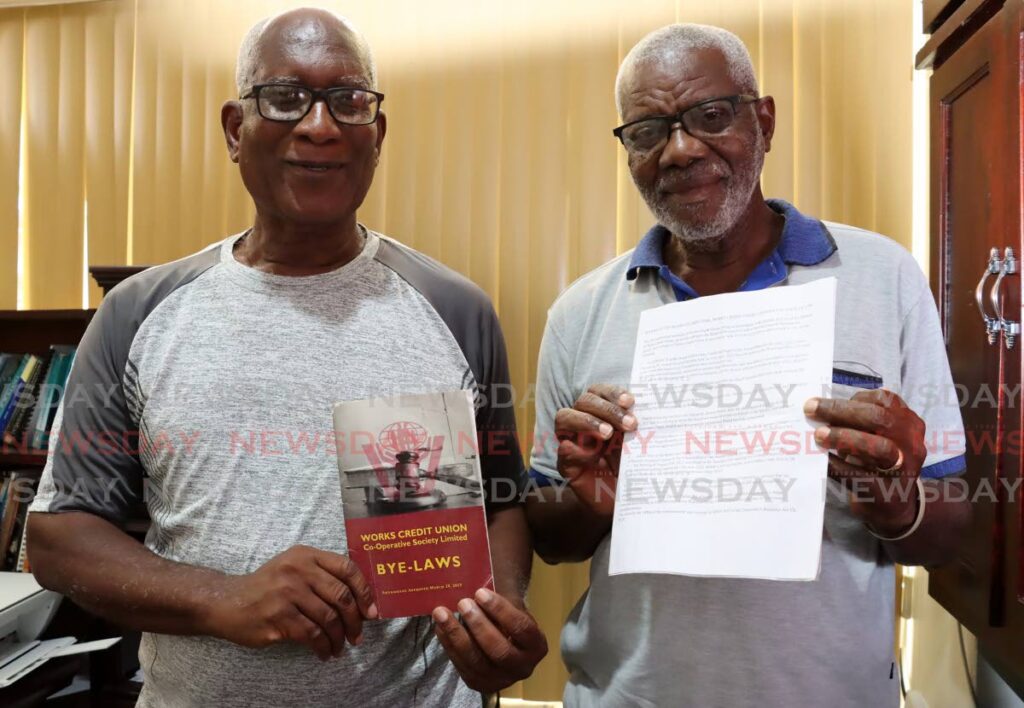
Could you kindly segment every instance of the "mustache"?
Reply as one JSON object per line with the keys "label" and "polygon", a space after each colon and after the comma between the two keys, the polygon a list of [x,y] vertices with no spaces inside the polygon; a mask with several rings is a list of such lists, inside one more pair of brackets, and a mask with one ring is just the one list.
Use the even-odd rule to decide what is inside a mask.
{"label": "mustache", "polygon": [[685,188],[695,182],[706,180],[710,178],[721,179],[727,178],[732,175],[726,166],[711,163],[700,163],[687,168],[673,167],[663,172],[656,180],[655,187],[657,192],[674,191],[681,188]]}

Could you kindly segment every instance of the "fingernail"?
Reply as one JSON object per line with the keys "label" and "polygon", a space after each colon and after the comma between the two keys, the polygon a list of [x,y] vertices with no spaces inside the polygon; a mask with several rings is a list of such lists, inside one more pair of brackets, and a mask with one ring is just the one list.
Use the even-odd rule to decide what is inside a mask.
{"label": "fingernail", "polygon": [[830,432],[830,428],[827,426],[821,426],[815,430],[814,435],[815,439],[818,443],[822,443],[826,442],[829,436]]}
{"label": "fingernail", "polygon": [[619,403],[624,407],[629,407],[633,402],[633,398],[631,394],[627,393],[622,393],[619,398]]}
{"label": "fingernail", "polygon": [[803,407],[804,413],[809,416],[813,416],[816,412],[818,408],[819,404],[819,398],[811,398],[806,401]]}
{"label": "fingernail", "polygon": [[432,614],[434,621],[439,624],[442,624],[448,621],[449,617],[449,612],[444,608],[440,607],[436,608]]}
{"label": "fingernail", "polygon": [[375,603],[372,603],[369,607],[367,611],[367,619],[377,619],[379,615],[377,607]]}
{"label": "fingernail", "polygon": [[460,600],[458,604],[458,608],[461,614],[466,615],[472,613],[475,607],[472,601],[467,598],[466,599]]}
{"label": "fingernail", "polygon": [[609,438],[614,430],[611,425],[607,423],[601,423],[599,426],[599,432],[603,438]]}
{"label": "fingernail", "polygon": [[[360,633],[355,639],[353,643],[357,646],[362,644],[364,638],[362,633]],[[339,656],[341,652],[339,650]]]}
{"label": "fingernail", "polygon": [[636,418],[632,415],[625,415],[622,420],[624,427],[631,428],[635,426],[636,422]]}
{"label": "fingernail", "polygon": [[481,588],[476,591],[475,596],[476,600],[481,604],[485,604],[489,603],[492,599],[493,595],[487,588]]}

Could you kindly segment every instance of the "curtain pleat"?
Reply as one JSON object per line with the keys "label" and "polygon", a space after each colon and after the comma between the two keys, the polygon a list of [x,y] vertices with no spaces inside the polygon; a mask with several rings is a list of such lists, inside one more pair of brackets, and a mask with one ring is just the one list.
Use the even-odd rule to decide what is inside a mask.
{"label": "curtain pleat", "polygon": [[21,158],[24,162],[27,211],[25,218],[26,238],[22,282],[25,308],[82,307],[85,192],[84,167],[84,9],[89,5],[30,8],[26,10],[25,49],[27,68],[25,121],[27,128],[26,152]]}
{"label": "curtain pleat", "polygon": [[[99,7],[91,8],[85,19],[87,71],[85,76],[86,96],[85,188],[88,205],[87,226],[89,262],[93,264],[125,265],[127,256],[132,76],[134,53],[134,20],[133,3],[127,0],[98,3]],[[102,296],[102,290],[89,278],[89,306],[96,307]]]}
{"label": "curtain pleat", "polygon": [[0,308],[13,309],[17,306],[18,294],[18,254],[19,214],[18,208],[19,190],[18,185],[21,160],[20,149],[22,122],[22,93],[24,10],[18,9],[0,10],[0,255]]}

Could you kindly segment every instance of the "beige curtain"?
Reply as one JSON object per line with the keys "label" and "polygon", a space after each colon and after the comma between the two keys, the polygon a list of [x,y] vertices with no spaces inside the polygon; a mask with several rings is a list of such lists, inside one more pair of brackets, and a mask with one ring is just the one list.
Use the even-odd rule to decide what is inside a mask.
{"label": "beige curtain", "polygon": [[[617,66],[627,50],[649,30],[674,21],[708,22],[736,31],[749,45],[764,92],[775,96],[780,120],[764,174],[765,193],[791,200],[808,213],[886,233],[909,247],[911,235],[911,144],[912,0],[647,0],[643,2],[522,0],[482,3],[465,0],[353,0],[324,3],[351,17],[367,34],[376,52],[389,126],[380,171],[360,216],[364,222],[440,259],[482,285],[498,307],[508,342],[521,430],[532,430],[532,387],[546,309],[574,278],[632,246],[652,222],[630,181],[623,156],[610,132],[617,123],[611,91]],[[253,210],[222,143],[218,107],[234,94],[233,63],[238,44],[250,23],[291,3],[250,0],[246,2],[107,0],[76,5],[0,10],[0,308],[81,307],[86,264],[150,264],[181,257],[249,224]],[[552,654],[520,690],[528,698],[558,698],[565,678],[557,653],[558,627],[587,585],[585,566],[546,568],[537,562],[530,599],[551,640]],[[87,301],[95,307],[99,293],[91,289]]]}

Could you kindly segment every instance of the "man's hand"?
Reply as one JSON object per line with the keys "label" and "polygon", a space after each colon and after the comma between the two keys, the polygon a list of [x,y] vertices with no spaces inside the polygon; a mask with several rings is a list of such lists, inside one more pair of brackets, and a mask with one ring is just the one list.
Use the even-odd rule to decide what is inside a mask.
{"label": "man's hand", "polygon": [[464,626],[446,608],[438,607],[431,613],[435,624],[435,633],[467,686],[482,693],[494,693],[530,676],[534,668],[548,652],[547,641],[532,615],[522,606],[518,607],[505,597],[486,589],[479,589],[473,599],[462,599],[458,605]]}
{"label": "man's hand", "polygon": [[[827,424],[816,429],[814,438],[821,445],[836,454],[829,454],[829,475],[855,488],[850,502],[851,511],[878,533],[885,536],[899,535],[913,524],[919,501],[916,481],[926,457],[925,424],[895,393],[880,389],[859,392],[848,401],[825,398],[811,398],[805,405],[806,415]],[[900,483],[887,482],[888,493],[882,489],[881,480],[898,478]]]}
{"label": "man's hand", "polygon": [[208,616],[209,634],[247,647],[263,647],[280,642],[293,642],[309,646],[322,661],[341,654],[346,640],[352,644],[362,643],[362,619],[376,619],[378,614],[371,588],[356,565],[346,556],[304,546],[295,546],[278,555],[251,574],[226,577]]}
{"label": "man's hand", "polygon": [[557,454],[557,468],[578,499],[600,517],[610,519],[614,508],[614,494],[621,455],[623,433],[637,429],[637,420],[628,410],[634,405],[634,397],[624,388],[606,384],[594,384],[576,401],[573,407],[560,409],[555,416],[555,431],[560,442]]}

